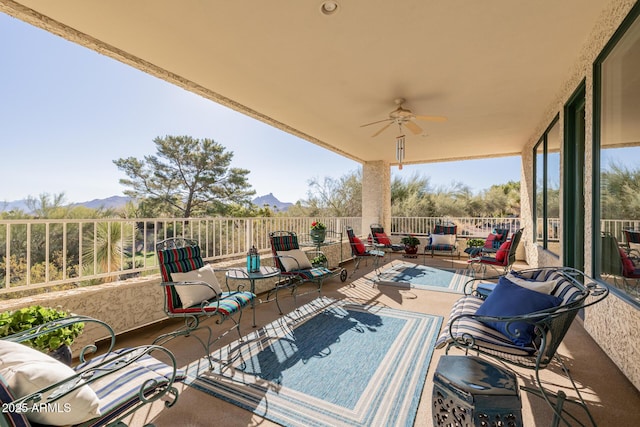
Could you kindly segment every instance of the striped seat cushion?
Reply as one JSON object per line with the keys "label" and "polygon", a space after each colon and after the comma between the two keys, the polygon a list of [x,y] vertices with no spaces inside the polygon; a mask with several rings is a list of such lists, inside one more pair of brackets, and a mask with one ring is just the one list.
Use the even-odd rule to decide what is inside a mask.
{"label": "striped seat cushion", "polygon": [[229,316],[237,312],[250,303],[256,297],[253,293],[246,291],[241,292],[223,292],[219,305],[217,301],[211,302],[204,307],[197,305],[186,308],[178,308],[174,309],[174,313],[185,313],[202,314],[204,309],[204,313],[211,314],[219,313],[225,316]]}
{"label": "striped seat cushion", "polygon": [[332,274],[332,271],[325,267],[316,267],[316,268],[301,270],[295,270],[290,272],[301,277],[308,280],[314,280],[312,279],[322,278]]}
{"label": "striped seat cushion", "polygon": [[[515,346],[509,338],[490,327],[474,319],[467,318],[455,322],[451,333],[455,339],[462,339],[466,335],[472,335],[481,346],[515,355],[524,355],[531,354],[537,350],[533,347],[523,347]],[[522,272],[513,271],[510,273],[518,277],[541,282],[552,281],[557,281],[551,295],[561,298],[562,302],[561,306],[572,303],[580,299],[584,294],[582,290],[573,283],[571,279],[555,269],[542,269]],[[453,305],[448,323],[437,341],[437,348],[441,348],[453,340],[448,330],[453,318],[462,315],[473,315],[485,300],[469,295],[460,299]]]}
{"label": "striped seat cushion", "polygon": [[[100,400],[100,409],[102,417],[82,424],[83,427],[102,425],[106,424],[105,420],[112,420],[139,402],[139,392],[142,385],[147,381],[152,380],[158,382],[145,390],[145,395],[149,396],[157,387],[167,384],[173,373],[172,367],[149,355],[145,355],[112,375],[107,375],[90,384],[91,388],[95,391]],[[96,365],[106,359],[111,358],[116,354],[120,354],[131,349],[124,348],[103,356],[97,357],[86,363],[81,364],[76,367],[76,371]],[[181,381],[186,377],[183,371],[177,371],[176,381]],[[115,362],[105,366],[113,369]]]}
{"label": "striped seat cushion", "polygon": [[426,245],[425,248],[426,251],[432,251],[430,250],[437,251],[453,251],[457,248],[456,247],[455,245],[443,244],[438,244],[434,245]]}
{"label": "striped seat cushion", "polygon": [[460,298],[453,306],[448,320],[436,343],[436,348],[442,348],[452,340],[451,334],[456,339],[463,339],[467,336],[473,336],[478,345],[517,356],[525,356],[530,354],[535,351],[535,347],[528,347],[516,346],[509,338],[492,328],[483,323],[471,318],[465,318],[459,319],[453,323],[453,328],[450,335],[450,329],[453,319],[459,316],[466,315],[474,315],[479,307],[484,302],[482,299],[469,295]]}
{"label": "striped seat cushion", "polygon": [[541,282],[554,280],[558,282],[550,294],[563,299],[562,305],[565,305],[575,301],[584,295],[584,292],[573,283],[568,277],[554,269],[539,269],[541,270],[536,270],[521,272],[512,272],[515,276]]}

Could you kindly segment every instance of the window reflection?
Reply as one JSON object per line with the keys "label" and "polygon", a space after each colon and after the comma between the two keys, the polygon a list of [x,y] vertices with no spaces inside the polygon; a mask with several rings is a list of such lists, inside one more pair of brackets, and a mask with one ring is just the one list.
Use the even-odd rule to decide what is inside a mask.
{"label": "window reflection", "polygon": [[535,207],[536,241],[546,249],[555,254],[560,254],[560,220],[559,216],[560,206],[560,156],[561,136],[557,116],[534,148],[535,162]]}
{"label": "window reflection", "polygon": [[601,106],[600,127],[600,213],[602,237],[600,248],[599,269],[603,279],[623,290],[633,298],[640,301],[640,246],[633,241],[634,231],[640,232],[640,22],[637,18],[630,28],[601,63],[601,83],[600,92]]}

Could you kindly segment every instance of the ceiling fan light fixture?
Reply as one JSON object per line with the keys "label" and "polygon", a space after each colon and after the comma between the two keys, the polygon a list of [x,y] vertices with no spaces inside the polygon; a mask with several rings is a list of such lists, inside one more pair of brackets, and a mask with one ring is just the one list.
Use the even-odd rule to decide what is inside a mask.
{"label": "ceiling fan light fixture", "polygon": [[330,0],[328,0],[321,3],[320,11],[327,16],[335,14],[338,10],[339,9],[339,5],[336,1]]}

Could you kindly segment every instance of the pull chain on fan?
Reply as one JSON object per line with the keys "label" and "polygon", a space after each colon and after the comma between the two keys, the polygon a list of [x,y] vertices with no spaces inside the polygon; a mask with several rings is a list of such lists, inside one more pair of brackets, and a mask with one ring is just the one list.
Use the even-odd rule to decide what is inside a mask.
{"label": "pull chain on fan", "polygon": [[399,131],[402,134],[396,137],[396,158],[398,161],[398,166],[399,170],[402,170],[402,163],[404,159],[405,155],[405,136],[402,132],[402,127],[400,123],[399,126]]}

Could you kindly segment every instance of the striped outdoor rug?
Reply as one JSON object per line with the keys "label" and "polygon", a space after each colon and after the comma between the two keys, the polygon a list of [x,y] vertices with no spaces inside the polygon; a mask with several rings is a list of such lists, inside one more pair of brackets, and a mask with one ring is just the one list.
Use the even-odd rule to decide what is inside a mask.
{"label": "striped outdoor rug", "polygon": [[456,293],[463,293],[465,283],[469,280],[473,278],[473,271],[466,269],[449,270],[420,265],[404,261],[393,261],[380,268],[380,273],[372,272],[365,276],[365,277],[379,284],[401,286],[410,288]]}
{"label": "striped outdoor rug", "polygon": [[442,321],[441,317],[398,310],[377,306],[367,306],[319,297],[299,310],[247,335],[242,342],[235,342],[222,350],[212,353],[214,358],[225,361],[230,354],[234,361],[220,371],[220,365],[216,364],[215,374],[206,370],[207,362],[195,361],[188,369],[187,384],[195,388],[235,404],[274,422],[287,426],[412,426],[436,340]]}

